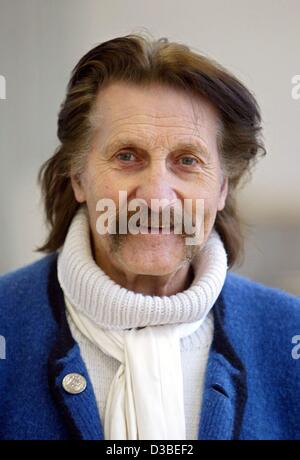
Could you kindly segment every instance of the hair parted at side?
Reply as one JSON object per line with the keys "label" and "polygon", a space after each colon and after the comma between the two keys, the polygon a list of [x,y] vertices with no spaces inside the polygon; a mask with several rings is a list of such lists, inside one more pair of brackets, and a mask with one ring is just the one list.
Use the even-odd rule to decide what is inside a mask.
{"label": "hair parted at side", "polygon": [[70,178],[70,173],[80,173],[84,167],[84,161],[89,150],[93,128],[92,115],[97,94],[101,88],[113,81],[124,81],[142,85],[150,83],[162,83],[186,91],[192,95],[204,97],[217,109],[220,119],[221,133],[218,140],[220,158],[229,180],[229,190],[224,209],[217,213],[215,227],[222,239],[228,256],[229,267],[239,260],[243,247],[243,239],[235,201],[236,190],[242,179],[247,178],[258,155],[266,153],[263,145],[260,109],[254,96],[238,79],[218,63],[183,44],[171,42],[166,38],[154,39],[141,34],[132,34],[107,41],[93,48],[81,58],[73,70],[68,85],[65,99],[61,106],[58,118],[58,136],[60,144],[53,156],[44,163],[39,172],[38,179],[41,186],[49,232],[46,242],[36,250],[47,252],[57,251],[63,244],[71,221],[79,206],[74,195]]}

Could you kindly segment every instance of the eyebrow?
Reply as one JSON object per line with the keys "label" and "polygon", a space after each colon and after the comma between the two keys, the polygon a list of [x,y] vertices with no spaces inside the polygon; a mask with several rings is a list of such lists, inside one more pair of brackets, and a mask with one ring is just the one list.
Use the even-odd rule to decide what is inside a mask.
{"label": "eyebrow", "polygon": [[[199,140],[196,140],[192,142],[190,140],[186,142],[182,141],[173,146],[171,150],[173,151],[180,150],[189,150],[195,153],[199,153],[203,154],[208,157],[209,156],[209,152],[204,142]],[[121,138],[114,141],[110,144],[107,144],[104,149],[104,153],[107,154],[111,153],[112,151],[124,148],[135,148],[140,149],[145,151],[146,149],[139,146],[139,141],[129,137],[127,138]]]}

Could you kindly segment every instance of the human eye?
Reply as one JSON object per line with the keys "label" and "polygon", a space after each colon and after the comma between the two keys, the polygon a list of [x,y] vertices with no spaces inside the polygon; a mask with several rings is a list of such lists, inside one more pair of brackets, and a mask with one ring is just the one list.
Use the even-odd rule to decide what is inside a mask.
{"label": "human eye", "polygon": [[199,160],[195,157],[190,155],[183,155],[185,156],[181,156],[178,160],[178,163],[181,165],[185,167],[196,166],[199,164]]}
{"label": "human eye", "polygon": [[130,162],[134,161],[136,158],[136,156],[130,151],[125,151],[118,153],[116,156],[117,159],[123,162],[129,163]]}

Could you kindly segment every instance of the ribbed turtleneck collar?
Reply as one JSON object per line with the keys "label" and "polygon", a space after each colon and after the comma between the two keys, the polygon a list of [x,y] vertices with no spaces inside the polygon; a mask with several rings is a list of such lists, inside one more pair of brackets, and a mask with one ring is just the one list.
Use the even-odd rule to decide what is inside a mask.
{"label": "ribbed turtleneck collar", "polygon": [[96,263],[92,253],[87,209],[84,205],[78,210],[71,223],[62,249],[58,258],[58,278],[65,295],[75,308],[84,314],[101,327],[108,329],[125,329],[155,325],[193,322],[205,317],[215,302],[221,290],[225,280],[227,269],[227,258],[223,244],[218,234],[213,229],[204,247],[193,259],[194,280],[188,289],[171,296],[150,296],[128,290],[114,282]]}

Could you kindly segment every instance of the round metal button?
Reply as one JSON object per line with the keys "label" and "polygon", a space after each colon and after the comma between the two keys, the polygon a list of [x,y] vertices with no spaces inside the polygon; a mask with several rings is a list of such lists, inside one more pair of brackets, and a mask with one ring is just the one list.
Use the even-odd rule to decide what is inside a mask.
{"label": "round metal button", "polygon": [[84,391],[87,385],[86,379],[81,374],[75,373],[70,373],[65,376],[62,381],[62,385],[65,391],[71,394],[78,394]]}

